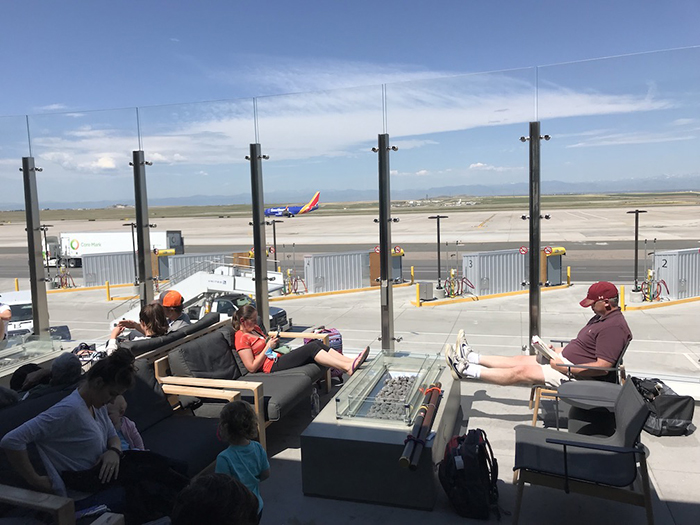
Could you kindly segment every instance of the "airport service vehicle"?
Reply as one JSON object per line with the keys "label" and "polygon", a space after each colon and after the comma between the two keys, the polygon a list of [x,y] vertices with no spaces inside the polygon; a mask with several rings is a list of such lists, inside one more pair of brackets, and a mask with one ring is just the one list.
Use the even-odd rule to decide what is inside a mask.
{"label": "airport service vehicle", "polygon": [[[14,292],[4,292],[0,293],[0,302],[9,305],[13,316],[7,325],[7,336],[11,345],[13,339],[31,335],[33,334],[33,312],[31,291],[16,291]],[[62,325],[49,328],[49,332],[52,338],[66,340],[71,340],[70,330],[68,326]]]}
{"label": "airport service vehicle", "polygon": [[310,201],[306,205],[300,206],[291,206],[289,205],[285,206],[268,208],[264,210],[264,214],[266,217],[275,216],[293,217],[296,215],[307,214],[319,208],[320,192],[316,192]]}
{"label": "airport service vehicle", "polygon": [[[57,236],[47,236],[44,246],[45,258],[49,266],[64,265],[71,268],[82,266],[82,257],[86,255],[126,252],[133,252],[135,239],[130,231],[120,231],[118,232],[93,232],[61,233]],[[150,231],[150,239],[151,249],[175,249],[176,254],[184,253],[183,239],[181,231]]]}
{"label": "airport service vehicle", "polygon": [[[242,307],[249,304],[255,306],[255,301],[247,295],[240,293],[210,292],[201,295],[193,304],[185,308],[185,310],[192,321],[198,320],[209,312],[215,312],[220,314],[220,318],[231,317]],[[269,330],[274,331],[287,331],[292,328],[292,320],[287,318],[287,314],[285,310],[278,307],[270,306]]]}

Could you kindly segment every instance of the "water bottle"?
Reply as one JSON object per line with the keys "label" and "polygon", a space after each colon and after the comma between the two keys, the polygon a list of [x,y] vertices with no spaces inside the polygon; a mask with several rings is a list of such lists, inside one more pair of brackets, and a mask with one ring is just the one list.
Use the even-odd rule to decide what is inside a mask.
{"label": "water bottle", "polygon": [[314,418],[319,414],[320,410],[320,399],[317,388],[314,386],[310,397],[311,411],[311,417]]}

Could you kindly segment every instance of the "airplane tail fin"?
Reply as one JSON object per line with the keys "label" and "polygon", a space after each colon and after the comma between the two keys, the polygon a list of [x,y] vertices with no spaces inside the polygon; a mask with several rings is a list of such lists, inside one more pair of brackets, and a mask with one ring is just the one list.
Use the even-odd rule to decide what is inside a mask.
{"label": "airplane tail fin", "polygon": [[311,211],[317,208],[319,203],[320,197],[320,192],[316,192],[310,201],[304,206],[302,208],[299,212],[301,214]]}

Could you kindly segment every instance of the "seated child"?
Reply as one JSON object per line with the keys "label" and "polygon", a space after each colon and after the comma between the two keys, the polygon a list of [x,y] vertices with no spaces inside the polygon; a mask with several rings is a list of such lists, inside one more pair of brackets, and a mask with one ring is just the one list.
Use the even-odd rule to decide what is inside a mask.
{"label": "seated child", "polygon": [[141,436],[138,431],[134,422],[124,416],[127,406],[126,400],[122,395],[118,395],[112,402],[107,405],[108,415],[114,426],[121,443],[122,450],[145,450],[144,444]]}
{"label": "seated child", "polygon": [[258,515],[262,516],[263,502],[259,490],[259,483],[269,477],[270,465],[265,451],[259,442],[255,441],[258,437],[258,427],[255,413],[248,403],[241,401],[234,401],[225,405],[220,414],[219,432],[221,438],[230,443],[229,447],[218,455],[216,462],[215,472],[229,475],[237,479],[245,485],[258,499]]}

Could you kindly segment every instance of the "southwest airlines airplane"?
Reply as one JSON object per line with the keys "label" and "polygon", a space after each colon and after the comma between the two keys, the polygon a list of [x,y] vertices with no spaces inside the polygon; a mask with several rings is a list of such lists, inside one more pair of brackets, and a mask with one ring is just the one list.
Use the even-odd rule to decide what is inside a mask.
{"label": "southwest airlines airplane", "polygon": [[316,192],[312,199],[304,206],[290,206],[269,208],[265,209],[264,214],[266,217],[275,216],[294,217],[295,215],[299,215],[311,212],[319,208],[319,204],[320,192]]}

